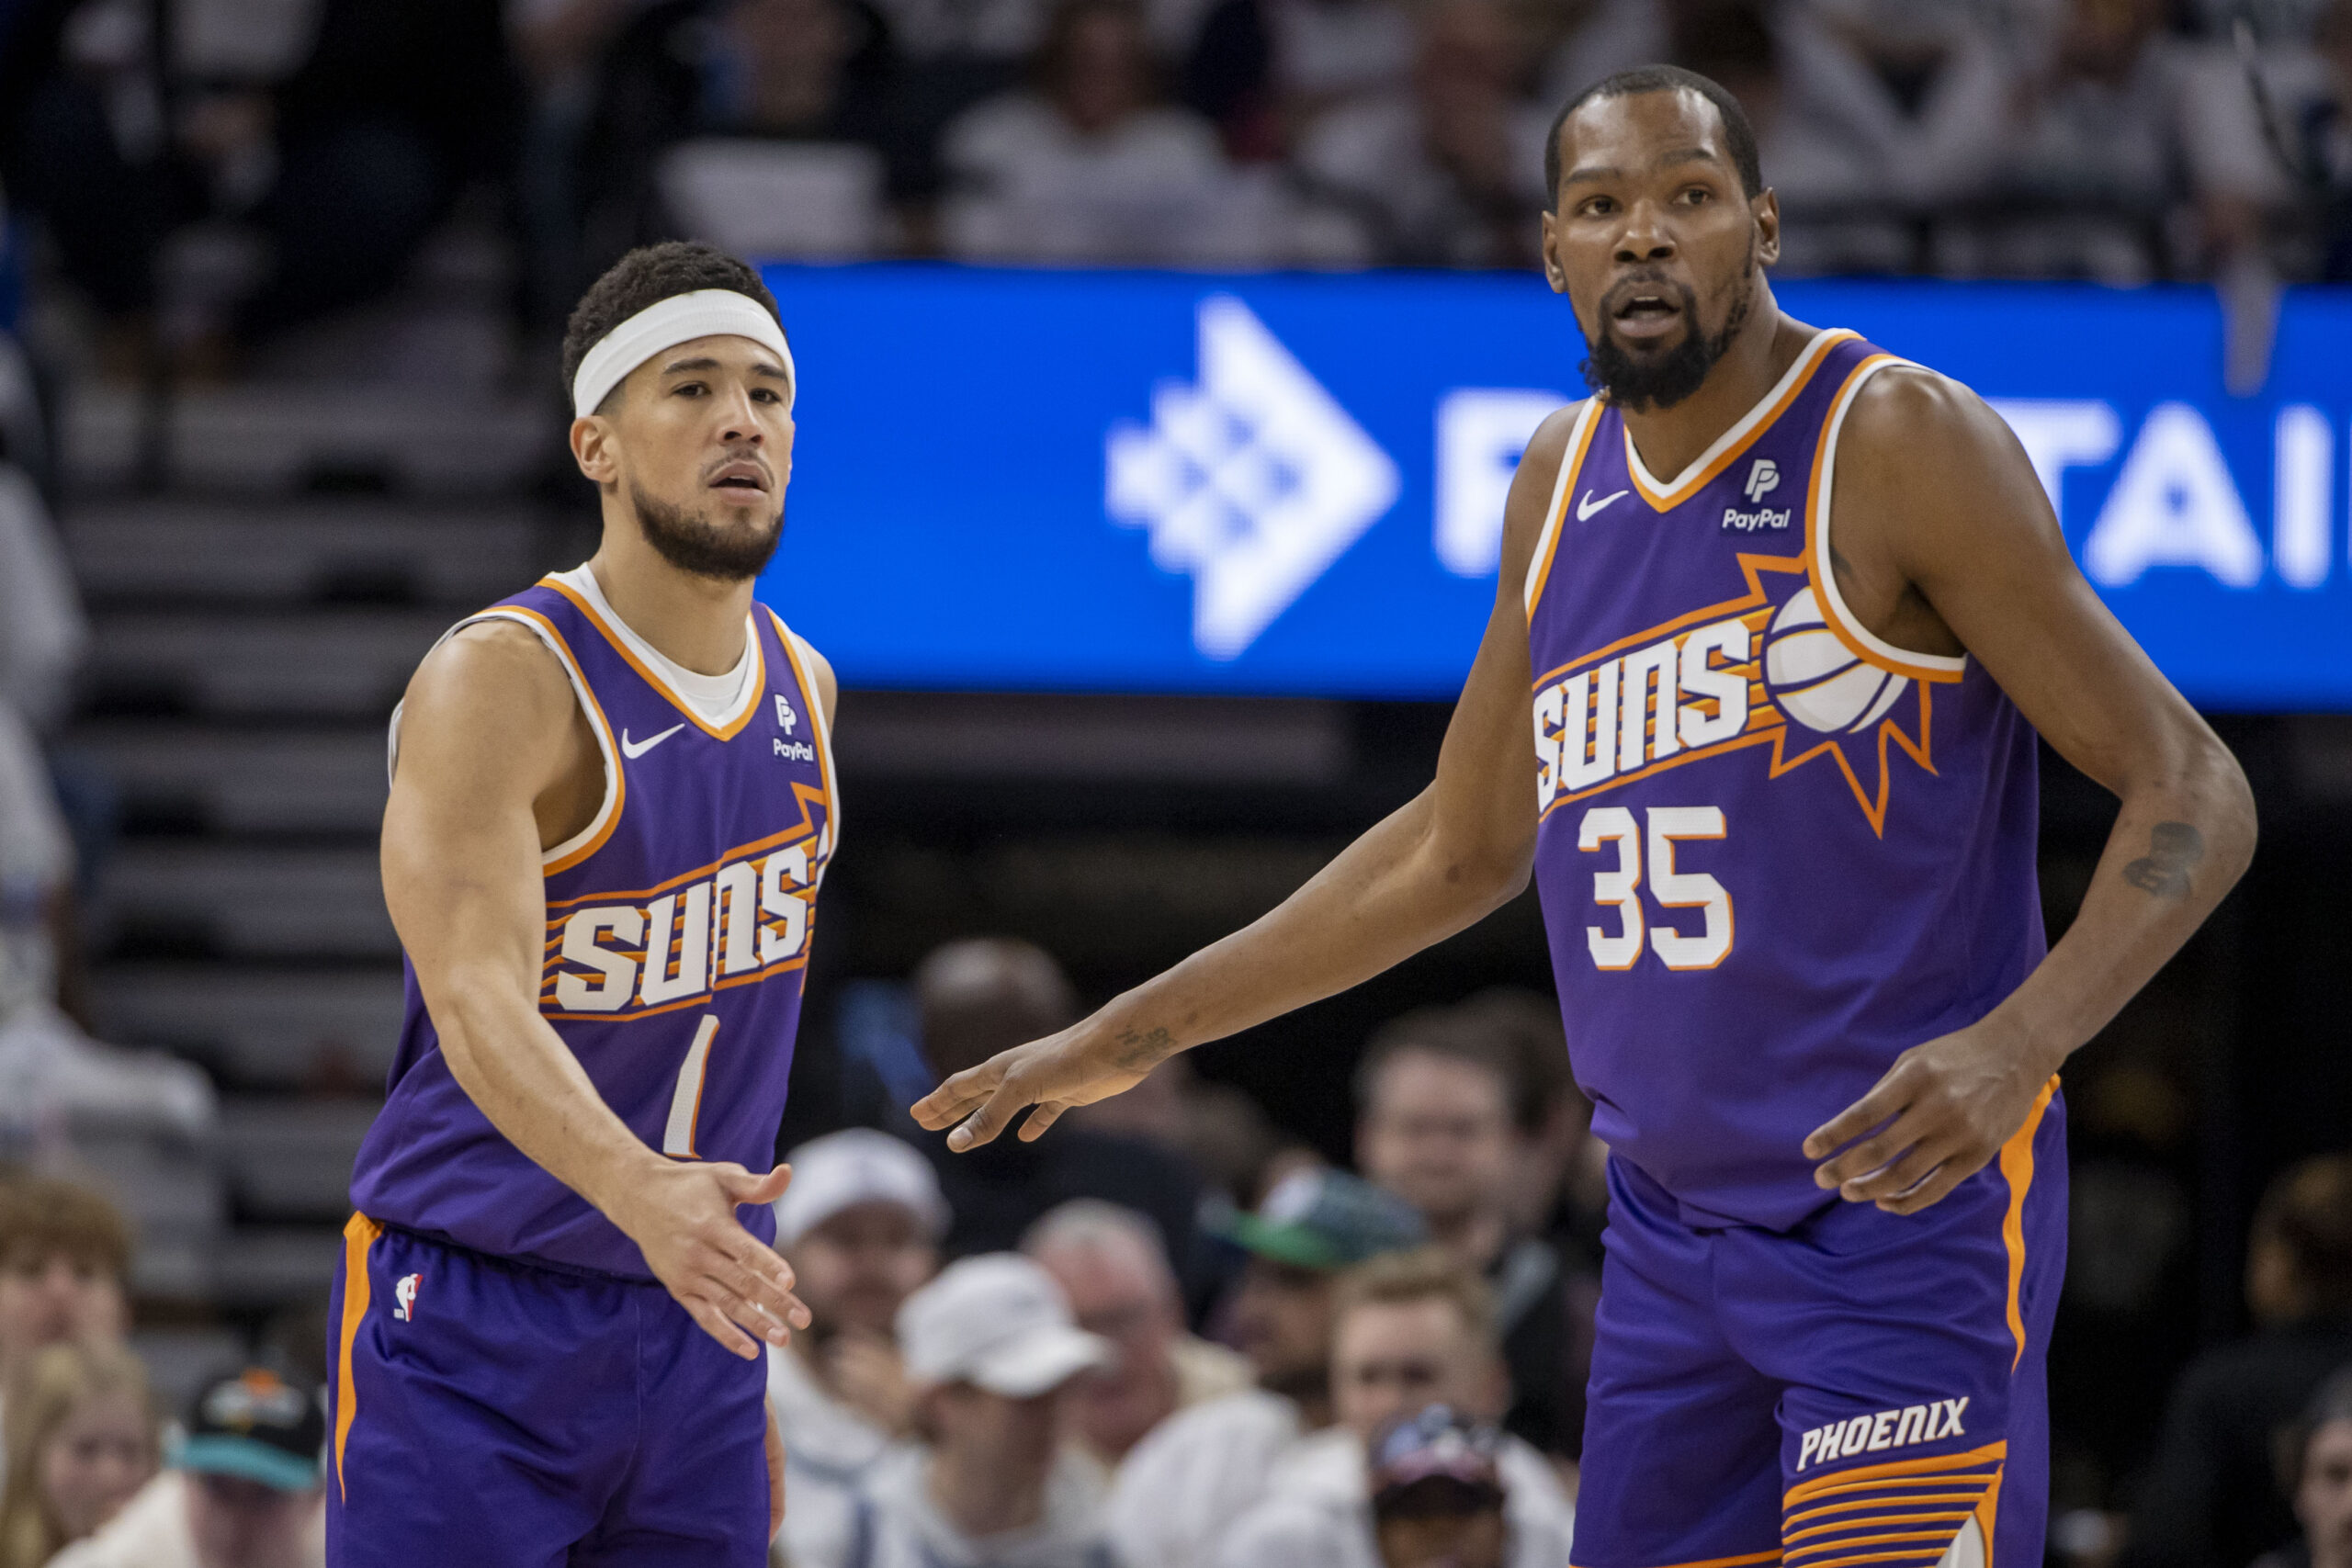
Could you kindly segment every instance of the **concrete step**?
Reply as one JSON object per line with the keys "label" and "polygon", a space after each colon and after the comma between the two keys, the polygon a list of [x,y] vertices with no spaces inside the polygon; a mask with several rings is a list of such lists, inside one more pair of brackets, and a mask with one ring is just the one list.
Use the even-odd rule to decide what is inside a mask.
{"label": "concrete step", "polygon": [[138,829],[249,834],[343,834],[371,838],[379,827],[386,793],[386,730],[373,721],[323,730],[240,728],[167,720],[145,722],[116,720],[78,726],[60,739],[59,750],[101,767],[118,791],[124,819]]}
{"label": "concrete step", "polygon": [[[488,494],[526,484],[560,455],[561,430],[552,400],[409,384],[371,384],[332,378],[183,389],[168,401],[164,423],[166,479],[176,488],[285,493],[322,485],[384,489],[420,494]],[[145,446],[147,412],[139,393],[85,381],[66,401],[61,423],[66,469],[78,485],[95,489],[120,488],[136,479]]]}
{"label": "concrete step", "polygon": [[448,611],[344,608],[228,616],[188,611],[108,611],[96,615],[89,672],[90,707],[101,714],[130,712],[220,716],[324,716],[370,720],[387,717],[419,660],[458,616]]}
{"label": "concrete step", "polygon": [[349,1213],[348,1190],[355,1156],[381,1104],[375,1100],[233,1098],[222,1100],[220,1145],[236,1212],[247,1219],[274,1223],[298,1222],[339,1223]]}
{"label": "concrete step", "polygon": [[64,531],[67,552],[85,596],[100,603],[110,600],[303,603],[323,601],[435,604],[463,610],[491,603],[533,582],[538,526],[536,514],[525,507],[480,505],[427,510],[412,504],[363,501],[235,504],[217,502],[123,501],[75,508]]}
{"label": "concrete step", "polygon": [[402,979],[398,965],[379,963],[362,966],[293,968],[181,964],[117,964],[100,970],[96,987],[107,1038],[121,1043],[162,1047],[200,1063],[224,1086],[242,1089],[352,1088],[379,1089],[390,1069],[402,1017]]}
{"label": "concrete step", "polygon": [[96,937],[101,954],[120,958],[234,958],[269,961],[391,959],[399,954],[398,942],[382,899],[376,852],[372,849],[279,847],[238,840],[187,842],[132,840],[111,855],[101,878]]}

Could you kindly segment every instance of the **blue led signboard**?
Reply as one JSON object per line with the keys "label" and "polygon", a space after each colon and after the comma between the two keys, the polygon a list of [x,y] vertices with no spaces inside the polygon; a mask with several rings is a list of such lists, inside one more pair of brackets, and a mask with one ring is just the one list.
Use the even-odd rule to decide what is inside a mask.
{"label": "blue led signboard", "polygon": [[[1582,346],[1567,307],[1531,276],[1413,274],[1210,276],[876,266],[770,269],[805,382],[786,542],[763,592],[856,685],[1446,698],[1458,690],[1491,603],[1503,498],[1521,446],[1540,418],[1580,389]],[[1815,281],[1781,286],[1783,306],[1815,324],[1846,326],[1976,387],[2011,421],[2052,496],[2070,543],[2105,599],[2190,697],[2210,706],[2296,710],[2352,708],[2352,662],[2337,650],[2352,618],[2346,519],[2352,389],[2352,294],[2290,293],[2267,385],[2243,399],[2222,387],[2222,312],[2205,290]]]}

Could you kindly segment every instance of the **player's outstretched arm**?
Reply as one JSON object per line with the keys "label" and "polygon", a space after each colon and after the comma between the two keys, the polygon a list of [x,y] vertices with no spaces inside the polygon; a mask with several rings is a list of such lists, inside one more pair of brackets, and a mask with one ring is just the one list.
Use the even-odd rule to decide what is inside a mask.
{"label": "player's outstretched arm", "polygon": [[435,649],[412,681],[403,707],[399,761],[384,822],[382,866],[387,901],[456,1079],[493,1124],[524,1153],[600,1210],[641,1248],[653,1273],[712,1337],[748,1359],[808,1321],[786,1264],[736,1221],[736,1205],[774,1201],[790,1179],[786,1168],[758,1175],[733,1164],[675,1162],[649,1148],[604,1102],[585,1071],[537,1011],[545,913],[541,847],[568,836],[562,817],[580,814],[579,779],[602,780],[602,761],[560,666],[525,627],[487,622],[465,629]]}
{"label": "player's outstretched arm", "polygon": [[949,1145],[959,1151],[990,1141],[1026,1106],[1039,1106],[1020,1129],[1024,1141],[1038,1136],[1069,1106],[1092,1102],[1130,1088],[1170,1055],[1232,1033],[1353,986],[1481,919],[1526,886],[1537,828],[1529,647],[1522,589],[1566,444],[1573,410],[1548,420],[1527,448],[1508,500],[1499,592],[1475,663],[1447,731],[1433,784],[1363,836],[1280,907],[1057,1034],[1014,1048],[951,1078],[911,1109],[919,1123],[934,1131],[956,1125]]}
{"label": "player's outstretched arm", "polygon": [[1881,374],[1856,398],[1835,478],[1841,585],[1849,567],[1866,598],[1915,592],[1969,656],[1979,660],[2061,756],[2120,797],[2120,811],[2077,918],[2036,972],[1979,1022],[1906,1051],[1869,1094],[1815,1131],[1804,1145],[1821,1186],[1901,1214],[1928,1207],[1998,1154],[2063,1061],[2108,1022],[2203,921],[2248,865],[2256,835],[2252,796],[2234,758],[2101,604],[2073,562],[2048,500],[2013,434],[1980,399],[1941,378],[1902,369]]}

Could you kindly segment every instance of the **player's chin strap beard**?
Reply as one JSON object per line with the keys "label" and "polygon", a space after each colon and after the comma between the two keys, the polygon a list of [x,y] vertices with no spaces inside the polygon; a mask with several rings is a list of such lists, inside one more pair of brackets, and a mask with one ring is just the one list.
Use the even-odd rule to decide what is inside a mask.
{"label": "player's chin strap beard", "polygon": [[771,559],[780,541],[783,519],[781,505],[766,525],[756,530],[724,528],[681,507],[653,498],[633,482],[628,487],[632,508],[647,543],[670,565],[687,573],[722,582],[738,582],[756,578]]}
{"label": "player's chin strap beard", "polygon": [[1696,296],[1687,286],[1678,286],[1688,329],[1678,345],[1653,358],[1636,359],[1614,336],[1605,315],[1581,369],[1588,383],[1620,409],[1642,413],[1674,407],[1696,392],[1747,321],[1752,308],[1758,254],[1752,242],[1721,330],[1710,335],[1700,331]]}

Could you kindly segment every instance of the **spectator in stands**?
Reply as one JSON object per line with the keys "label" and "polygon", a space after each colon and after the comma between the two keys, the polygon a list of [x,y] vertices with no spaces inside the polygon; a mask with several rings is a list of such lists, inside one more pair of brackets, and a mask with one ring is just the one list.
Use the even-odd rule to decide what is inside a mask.
{"label": "spectator in stands", "polygon": [[2165,37],[2165,0],[2073,0],[2049,64],[2018,82],[2010,112],[2004,118],[1991,194],[2014,213],[1957,225],[1946,238],[1939,270],[2017,276],[2088,276],[2117,285],[2143,282],[2158,275],[2164,260],[2163,230],[2181,182],[2183,99],[2188,79],[2188,58]]}
{"label": "spectator in stands", "polygon": [[321,1402],[315,1392],[287,1382],[269,1368],[251,1367],[212,1381],[199,1393],[187,1417],[186,1437],[170,1458],[172,1465],[141,1489],[109,1524],[54,1559],[53,1568],[323,1568],[325,1558],[321,1457],[326,1439]]}
{"label": "spectator in stands", "polygon": [[1476,1019],[1456,1011],[1430,1010],[1403,1017],[1374,1036],[1357,1071],[1357,1164],[1371,1179],[1413,1205],[1427,1220],[1433,1241],[1492,1284],[1514,1395],[1505,1427],[1548,1452],[1574,1455],[1581,1446],[1581,1370],[1575,1364],[1575,1331],[1563,1258],[1549,1242],[1514,1231],[1512,1193],[1521,1170],[1517,1107],[1522,1097],[1510,1055]]}
{"label": "spectator in stands", "polygon": [[[1069,1126],[1035,1144],[1006,1137],[967,1154],[950,1154],[943,1139],[920,1133],[901,1108],[893,1108],[893,1125],[931,1160],[954,1218],[944,1249],[951,1257],[1013,1249],[1031,1224],[1051,1209],[1073,1198],[1094,1197],[1146,1213],[1161,1231],[1171,1267],[1189,1288],[1197,1269],[1200,1179],[1184,1159],[1154,1143]],[[989,937],[949,942],[925,957],[913,975],[925,1065],[938,1079],[978,1064],[1001,1049],[1054,1032],[1077,1018],[1076,995],[1056,961],[1035,944]]]}
{"label": "spectator in stands", "polygon": [[1214,1568],[1224,1535],[1239,1515],[1266,1495],[1270,1468],[1283,1452],[1332,1420],[1329,1372],[1334,1281],[1340,1271],[1384,1253],[1417,1247],[1427,1238],[1420,1218],[1402,1201],[1352,1176],[1318,1168],[1295,1173],[1280,1182],[1255,1213],[1235,1217],[1230,1238],[1251,1254],[1232,1314],[1234,1334],[1255,1373],[1258,1387],[1176,1414],[1138,1444],[1121,1469],[1111,1502],[1112,1536],[1125,1568]]}
{"label": "spectator in stands", "polygon": [[1106,1468],[1115,1469],[1144,1437],[1177,1411],[1245,1391],[1252,1377],[1246,1359],[1188,1333],[1178,1283],[1148,1217],[1098,1200],[1079,1198],[1047,1212],[1023,1238],[1022,1250],[1051,1275],[1069,1303],[1079,1326],[1102,1337],[1115,1352],[1109,1364],[1079,1379],[1068,1395],[1072,1428],[1080,1442]]}
{"label": "spectator in stands", "polygon": [[1433,1407],[1419,1416],[1396,1422],[1374,1442],[1368,1487],[1379,1568],[1507,1568],[1512,1543],[1507,1511],[1510,1496],[1495,1457],[1500,1436],[1497,1428],[1465,1422],[1442,1407]]}
{"label": "spectator in stands", "polygon": [[1535,263],[1544,144],[1553,111],[1519,96],[1519,38],[1504,0],[1436,0],[1418,15],[1416,55],[1410,85],[1332,108],[1304,135],[1297,152],[1296,166],[1324,199],[1338,204],[1365,230],[1370,254],[1385,263],[1420,265],[1532,267]]}
{"label": "spectator in stands", "polygon": [[1665,0],[1539,0],[1520,6],[1530,54],[1535,62],[1533,97],[1554,110],[1609,74],[1666,60],[1669,53]]}
{"label": "spectator in stands", "polygon": [[11,1387],[43,1348],[68,1343],[100,1348],[120,1347],[127,1332],[126,1280],[130,1254],[130,1234],[120,1213],[100,1194],[77,1183],[35,1175],[0,1179],[0,1389]]}
{"label": "spectator in stands", "polygon": [[1218,0],[1203,21],[1201,34],[1184,67],[1183,101],[1218,125],[1229,154],[1243,162],[1272,161],[1287,154],[1317,116],[1344,100],[1401,88],[1409,76],[1415,47],[1410,12],[1394,0]]}
{"label": "spectator in stands", "polygon": [[[1338,1280],[1329,1376],[1336,1426],[1299,1441],[1274,1462],[1264,1500],[1233,1525],[1216,1561],[1221,1568],[1284,1568],[1309,1562],[1338,1568],[1374,1568],[1378,1561],[1366,1456],[1379,1432],[1435,1404],[1476,1422],[1493,1422],[1510,1399],[1509,1381],[1497,1352],[1491,1292],[1448,1252],[1435,1247],[1374,1258]],[[1541,1568],[1566,1562],[1574,1513],[1549,1462],[1528,1444],[1505,1435],[1494,1452],[1504,1488],[1514,1568]]]}
{"label": "spectator in stands", "polygon": [[2282,1479],[2302,1533],[2299,1542],[2258,1559],[2253,1568],[2352,1568],[2352,1368],[2328,1379],[2282,1445]]}
{"label": "spectator in stands", "polygon": [[2321,7],[2310,38],[2281,40],[2264,51],[2257,67],[2268,101],[2267,125],[2242,65],[2232,55],[2216,55],[2190,77],[2183,140],[2195,186],[2206,243],[2218,273],[2250,262],[2267,273],[2352,281],[2352,0],[2334,0]]}
{"label": "spectator in stands", "polygon": [[6,1481],[0,1491],[0,1568],[40,1568],[66,1545],[89,1536],[111,1518],[157,1472],[161,1431],[143,1368],[136,1357],[119,1345],[51,1345],[33,1357],[15,1382],[6,1401]]}
{"label": "spectator in stands", "polygon": [[2207,1351],[2188,1365],[2175,1386],[2156,1455],[2140,1494],[2120,1568],[2201,1568],[2211,1563],[2243,1563],[2290,1539],[2295,1523],[2276,1485],[2274,1438],[2308,1402],[2313,1390],[2336,1369],[2352,1363],[2352,1153],[2307,1159],[2280,1175],[2265,1193],[2256,1213],[2247,1262],[2246,1296],[2257,1330],[2251,1338]]}
{"label": "spectator in stands", "polygon": [[865,1507],[859,1554],[803,1568],[929,1568],[934,1564],[988,1563],[992,1568],[1095,1568],[1104,1560],[1101,1473],[1089,1461],[1063,1446],[1062,1393],[1074,1378],[1108,1361],[1111,1347],[1074,1325],[1068,1305],[1045,1270],[1016,1254],[965,1258],[909,1298],[898,1317],[899,1337],[919,1391],[916,1419],[921,1443],[896,1449],[876,1466],[865,1487]]}
{"label": "spectator in stands", "polygon": [[776,1204],[777,1247],[794,1265],[797,1292],[814,1314],[811,1325],[768,1353],[770,1401],[786,1440],[787,1510],[783,1539],[790,1560],[800,1564],[839,1561],[848,1552],[861,1478],[912,1423],[914,1394],[893,1336],[897,1314],[910,1295],[933,1277],[948,1215],[931,1167],[906,1145],[882,1133],[853,1128],[815,1139],[791,1152],[794,1182]]}
{"label": "spectator in stands", "polygon": [[1034,62],[1031,87],[978,104],[946,129],[941,155],[951,186],[941,216],[945,249],[964,257],[1088,263],[1218,259],[1235,213],[1234,190],[1211,127],[1186,110],[1161,105],[1142,12],[1129,0],[1060,0]]}
{"label": "spectator in stands", "polygon": [[574,276],[588,276],[632,246],[679,236],[698,219],[665,163],[681,144],[701,139],[867,148],[888,175],[888,189],[904,189],[910,152],[898,130],[897,59],[887,24],[869,0],[662,0],[632,19],[605,55],[594,116],[570,175],[583,205],[582,250]]}

